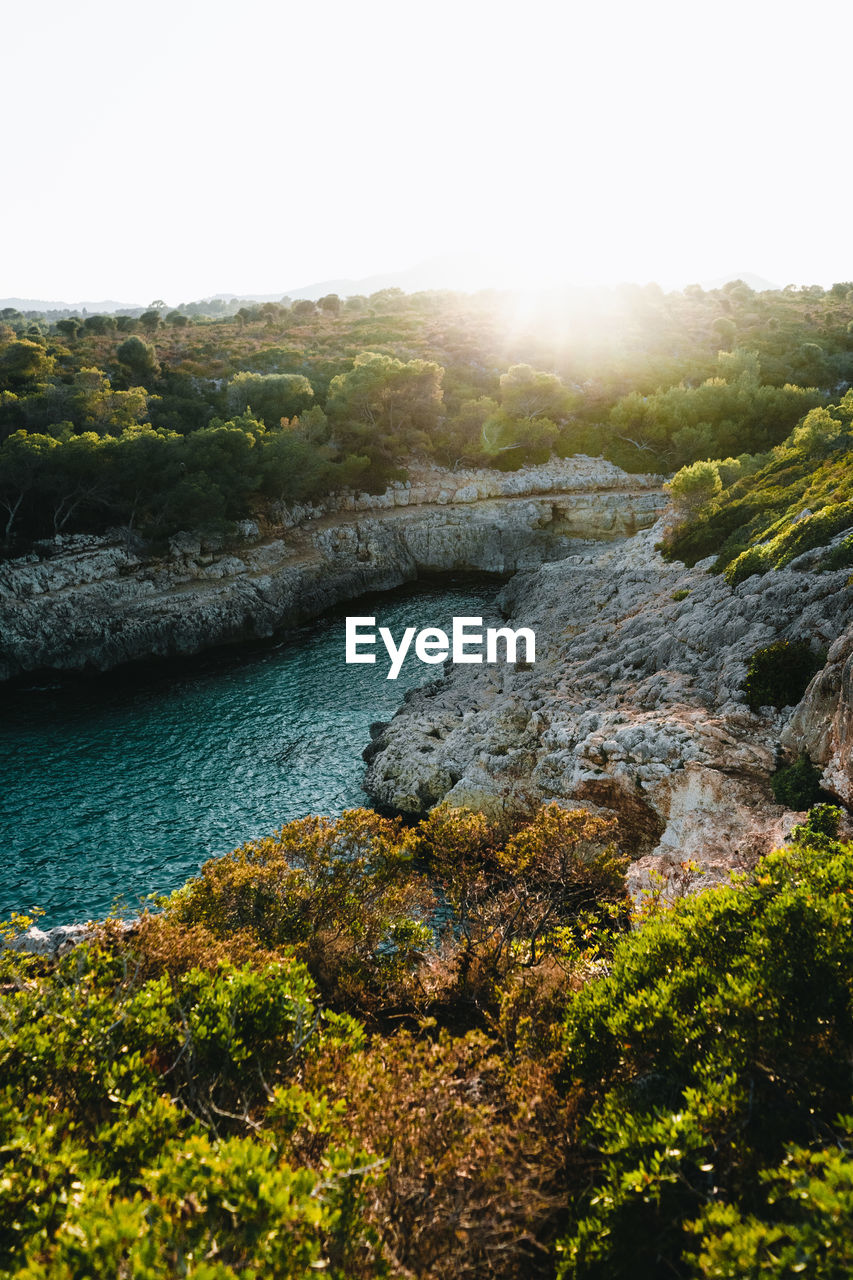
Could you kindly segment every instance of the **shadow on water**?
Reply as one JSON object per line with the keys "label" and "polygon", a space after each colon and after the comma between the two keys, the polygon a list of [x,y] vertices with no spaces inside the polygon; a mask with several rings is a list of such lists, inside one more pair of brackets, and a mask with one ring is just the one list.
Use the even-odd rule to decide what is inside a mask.
{"label": "shadow on water", "polygon": [[450,626],[452,617],[474,613],[493,623],[499,618],[493,604],[499,578],[462,575],[423,580],[392,592],[367,596],[338,608],[311,625],[272,640],[222,649],[185,659],[138,664],[108,674],[40,678],[6,695],[0,734],[0,918],[35,905],[45,908],[45,925],[106,914],[120,898],[125,913],[134,914],[145,895],[177,888],[208,859],[307,813],[339,814],[343,809],[370,803],[361,787],[370,723],[392,717],[406,690],[435,678],[442,668],[423,665],[410,654],[396,682],[386,679],[387,663],[380,647],[375,665],[345,665],[344,617],[372,615],[398,638],[404,627]]}

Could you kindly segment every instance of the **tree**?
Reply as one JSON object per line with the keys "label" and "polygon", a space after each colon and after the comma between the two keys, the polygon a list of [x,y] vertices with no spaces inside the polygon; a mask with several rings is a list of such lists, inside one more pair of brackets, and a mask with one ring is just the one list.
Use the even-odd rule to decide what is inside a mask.
{"label": "tree", "polygon": [[262,374],[251,372],[240,372],[229,382],[227,393],[227,405],[230,413],[242,414],[250,409],[270,427],[278,425],[283,418],[289,419],[296,416],[311,404],[314,394],[311,384],[304,375],[287,373]]}
{"label": "tree", "polygon": [[55,535],[63,531],[82,506],[103,507],[107,505],[113,488],[114,478],[110,463],[115,442],[113,437],[99,435],[95,432],[86,432],[76,435],[70,434],[60,441],[60,448],[45,452],[46,474],[43,484],[45,494],[52,516],[52,527]]}
{"label": "tree", "polygon": [[57,439],[41,434],[29,434],[23,430],[19,430],[5,440],[0,446],[0,505],[6,513],[4,537],[9,538],[24,499],[35,488],[45,472],[45,463],[50,453],[60,447]]}
{"label": "tree", "polygon": [[115,321],[112,316],[98,314],[86,316],[83,322],[83,327],[86,332],[98,335],[104,335],[114,330],[116,326]]}
{"label": "tree", "polygon": [[526,363],[512,366],[500,379],[500,409],[484,421],[482,429],[482,445],[486,451],[494,454],[516,450],[519,463],[531,455],[538,455],[543,460],[548,456],[561,429],[577,400],[557,375],[536,370]]}
{"label": "tree", "polygon": [[319,299],[317,305],[323,312],[337,316],[341,308],[341,301],[339,296],[334,292],[324,296]]}
{"label": "tree", "polygon": [[84,368],[74,375],[71,399],[75,423],[85,428],[93,428],[100,434],[115,433],[142,421],[147,412],[148,396],[143,386],[132,387],[126,390],[114,390],[109,380],[101,370],[96,368]]}
{"label": "tree", "polygon": [[55,362],[46,352],[41,344],[24,339],[8,344],[0,353],[0,387],[4,386],[13,390],[24,387],[28,384],[42,382],[53,372]]}
{"label": "tree", "polygon": [[512,417],[530,422],[537,418],[545,417],[557,422],[565,420],[575,403],[575,398],[556,374],[535,370],[528,364],[512,365],[500,378],[501,408]]}
{"label": "tree", "polygon": [[147,379],[156,378],[160,368],[153,345],[137,336],[132,336],[127,339],[117,348],[116,355],[119,360],[130,372],[137,379],[144,384]]}
{"label": "tree", "polygon": [[714,333],[724,347],[730,347],[734,341],[736,330],[736,326],[732,320],[724,316],[720,316],[713,321],[711,327]]}
{"label": "tree", "polygon": [[387,461],[416,447],[428,448],[431,434],[437,424],[442,402],[442,367],[433,362],[421,360],[402,361],[393,357],[373,352],[361,352],[350,371],[336,376],[331,381],[327,409],[337,437],[348,447],[356,444],[373,455]]}
{"label": "tree", "polygon": [[717,464],[710,461],[698,461],[681,469],[665,487],[669,490],[675,509],[679,516],[689,518],[708,505],[722,492],[722,484]]}
{"label": "tree", "polygon": [[159,328],[160,322],[160,315],[158,310],[150,309],[143,313],[139,318],[140,325],[148,332],[154,332]]}

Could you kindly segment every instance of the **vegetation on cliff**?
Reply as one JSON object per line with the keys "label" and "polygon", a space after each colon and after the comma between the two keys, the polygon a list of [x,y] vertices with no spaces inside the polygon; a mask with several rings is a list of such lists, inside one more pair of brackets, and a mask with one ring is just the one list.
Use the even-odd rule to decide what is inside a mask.
{"label": "vegetation on cliff", "polygon": [[[513,468],[557,454],[600,453],[629,470],[665,472],[708,459],[727,458],[722,481],[731,486],[744,471],[743,455],[760,458],[784,441],[796,424],[853,381],[853,288],[846,284],[758,293],[735,280],[721,289],[664,294],[655,286],[521,298],[516,295],[382,292],[363,298],[221,306],[211,303],[113,316],[24,315],[8,308],[0,316],[0,533],[7,541],[124,525],[157,537],[181,527],[203,527],[271,513],[276,503],[316,500],[333,490],[354,486],[378,492],[416,455],[440,462]],[[727,527],[723,539],[757,514],[744,508],[744,518]],[[720,541],[716,525],[704,542]],[[676,553],[695,554],[689,541]]]}
{"label": "vegetation on cliff", "polygon": [[837,810],[817,808],[786,851],[772,854],[738,884],[647,910],[631,931],[613,828],[600,818],[551,806],[514,829],[443,807],[413,829],[359,810],[335,822],[308,818],[205,866],[200,876],[127,931],[113,921],[58,961],[5,950],[2,966],[0,1267],[15,1277],[130,1276],[334,1276],[591,1277],[841,1277],[851,1268],[851,969],[853,955],[853,848],[837,843]]}
{"label": "vegetation on cliff", "polygon": [[[803,553],[826,545],[853,525],[853,469],[850,465],[853,416],[853,392],[849,391],[836,403],[811,409],[785,439],[764,455],[697,462],[679,471],[669,485],[677,509],[683,517],[664,540],[667,554],[693,564],[707,556],[716,556],[714,567],[734,585],[757,573],[784,566]],[[853,566],[853,549],[848,538],[826,553],[815,569]]]}

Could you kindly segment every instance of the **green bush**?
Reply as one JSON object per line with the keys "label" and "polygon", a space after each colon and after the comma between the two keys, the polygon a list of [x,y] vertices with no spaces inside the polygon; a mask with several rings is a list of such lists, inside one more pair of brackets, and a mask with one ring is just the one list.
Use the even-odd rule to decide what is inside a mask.
{"label": "green bush", "polygon": [[806,641],[781,640],[755,651],[750,659],[743,687],[749,708],[756,713],[762,706],[771,706],[778,709],[798,703],[811,679],[823,665],[826,657],[816,653]]}
{"label": "green bush", "polygon": [[[850,1274],[844,1268],[853,1221],[847,1125],[837,1119],[851,1110],[850,972],[853,965],[853,849],[824,838],[823,848],[801,845],[770,855],[737,887],[720,887],[679,903],[619,942],[609,976],[588,986],[569,1009],[565,1027],[565,1085],[581,1114],[575,1139],[585,1160],[570,1207],[572,1224],[560,1247],[559,1276],[573,1280],[657,1280],[661,1277],[764,1276],[751,1257],[765,1258],[770,1276],[805,1273],[815,1280]],[[774,1241],[784,1242],[788,1260],[802,1247],[806,1270],[783,1271],[775,1258]],[[736,1256],[729,1229],[743,1236],[744,1258]]]}
{"label": "green bush", "polygon": [[823,794],[820,786],[821,770],[811,762],[809,755],[805,753],[800,755],[794,763],[777,771],[770,779],[771,787],[777,803],[798,811],[806,810],[817,804]]}
{"label": "green bush", "polygon": [[853,1201],[853,1160],[849,1154],[853,1140],[853,1118],[847,1116],[838,1122],[840,1148],[826,1147],[814,1150],[792,1146],[779,1166],[761,1172],[761,1203],[750,1214],[731,1204],[710,1204],[699,1220],[688,1225],[703,1238],[700,1250],[689,1259],[698,1276],[736,1280],[753,1276],[768,1280],[786,1280],[799,1275],[814,1280],[847,1280],[853,1273],[853,1235],[851,1217]]}
{"label": "green bush", "polygon": [[840,808],[831,804],[822,803],[811,808],[804,823],[795,826],[792,832],[792,839],[797,845],[822,849],[827,847],[827,842],[835,840],[838,836],[842,813]]}
{"label": "green bush", "polygon": [[820,566],[822,571],[853,567],[853,535],[846,538],[828,552]]}
{"label": "green bush", "polygon": [[362,1224],[362,1157],[348,1144],[326,1150],[323,1168],[293,1168],[288,1143],[261,1129],[264,1115],[287,1102],[308,1116],[320,1105],[297,1084],[307,1060],[330,1043],[359,1044],[356,1028],[320,1014],[306,969],[289,959],[254,969],[229,965],[140,981],[131,943],[123,952],[98,944],[81,946],[55,964],[9,951],[2,953],[4,1035],[0,1044],[0,1154],[0,1270],[14,1276],[62,1278],[96,1274],[147,1277],[177,1274],[226,1280],[239,1275],[302,1277],[312,1265],[341,1276],[369,1239]]}

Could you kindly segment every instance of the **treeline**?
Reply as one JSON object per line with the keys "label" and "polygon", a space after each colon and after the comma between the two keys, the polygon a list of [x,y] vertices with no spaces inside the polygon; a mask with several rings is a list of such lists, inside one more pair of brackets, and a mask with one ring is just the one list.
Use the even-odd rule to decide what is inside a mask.
{"label": "treeline", "polygon": [[[604,455],[629,470],[668,472],[700,460],[762,454],[781,443],[808,409],[829,403],[853,382],[853,286],[757,293],[737,280],[719,290],[664,294],[654,286],[595,293],[576,291],[529,299],[509,294],[402,293],[392,289],[363,298],[242,305],[226,317],[202,304],[170,311],[159,302],[137,315],[34,317],[7,310],[0,315],[0,493],[6,542],[131,522],[154,536],[183,525],[265,515],[273,501],[313,498],[351,484],[378,492],[416,456],[443,464],[512,467],[578,452]],[[242,431],[247,440],[225,444],[221,432]]]}
{"label": "treeline", "polygon": [[712,1277],[839,1280],[853,1271],[850,971],[853,964],[853,851],[837,841],[839,810],[818,805],[784,851],[766,857],[735,886],[719,886],[666,907],[653,894],[632,922],[611,821],[550,806],[513,825],[442,807],[413,829],[359,810],[335,822],[308,817],[218,860],[128,931],[109,922],[59,961],[0,951],[0,1152],[0,1270],[17,1280],[65,1280],[91,1274],[231,1280],[244,1275],[295,1280],[319,1272],[344,1280],[406,1276],[415,1279],[708,1280]]}

